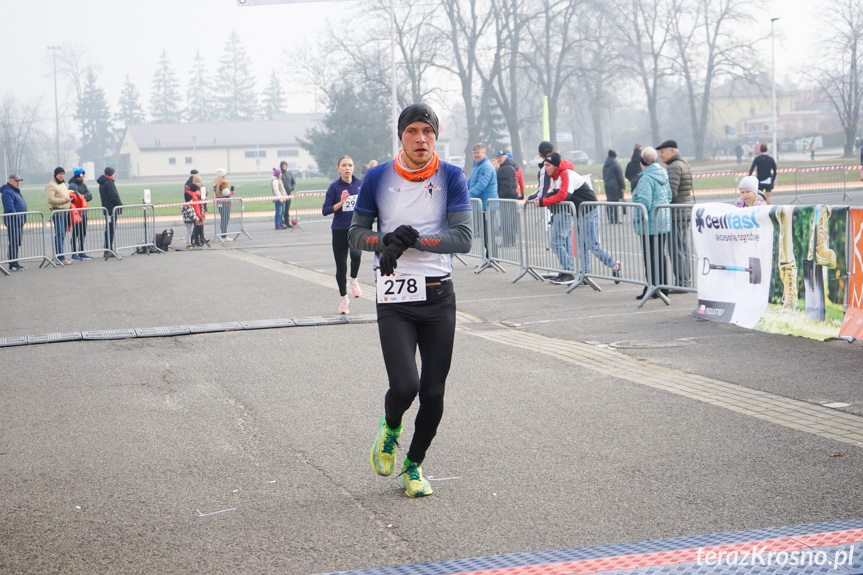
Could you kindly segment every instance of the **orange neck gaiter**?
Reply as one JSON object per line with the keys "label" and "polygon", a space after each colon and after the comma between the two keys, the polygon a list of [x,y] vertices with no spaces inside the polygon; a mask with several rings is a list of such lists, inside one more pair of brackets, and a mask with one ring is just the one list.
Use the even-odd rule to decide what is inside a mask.
{"label": "orange neck gaiter", "polygon": [[423,167],[417,170],[411,170],[406,165],[404,157],[404,149],[398,151],[394,163],[394,167],[397,173],[406,180],[413,182],[418,182],[426,180],[437,172],[439,165],[439,158],[437,154],[433,152],[432,159]]}

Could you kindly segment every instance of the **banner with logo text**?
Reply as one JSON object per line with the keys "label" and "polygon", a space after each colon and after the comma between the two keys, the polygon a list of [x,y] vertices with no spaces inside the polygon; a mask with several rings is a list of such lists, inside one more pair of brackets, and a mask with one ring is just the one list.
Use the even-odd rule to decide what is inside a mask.
{"label": "banner with logo text", "polygon": [[697,254],[699,279],[698,306],[691,316],[773,333],[795,335],[821,340],[837,337],[845,314],[843,306],[846,286],[846,231],[848,208],[823,205],[793,206],[762,206],[738,208],[728,204],[702,204],[692,211],[694,246]]}

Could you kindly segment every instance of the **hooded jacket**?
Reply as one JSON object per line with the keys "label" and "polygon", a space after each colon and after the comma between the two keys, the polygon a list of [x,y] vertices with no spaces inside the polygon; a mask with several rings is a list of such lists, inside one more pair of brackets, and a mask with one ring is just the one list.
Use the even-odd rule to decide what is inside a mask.
{"label": "hooded jacket", "polygon": [[606,197],[608,201],[618,201],[623,199],[623,192],[625,189],[625,182],[623,172],[616,157],[607,156],[603,168],[603,179],[605,186]]}
{"label": "hooded jacket", "polygon": [[100,196],[102,206],[107,209],[109,216],[113,216],[113,211],[115,207],[123,205],[120,199],[114,180],[106,175],[101,175],[97,180]]}
{"label": "hooded jacket", "polygon": [[[658,217],[654,219],[653,211],[655,206],[671,203],[672,197],[668,174],[665,168],[658,161],[649,165],[641,172],[637,186],[633,193],[633,203],[639,203],[645,206],[649,224],[647,232],[651,235],[668,233],[671,227],[668,209],[659,211]],[[640,210],[636,210],[632,220],[637,235],[645,235],[643,217]]]}
{"label": "hooded jacket", "polygon": [[597,199],[587,178],[575,172],[573,163],[563,159],[560,164],[550,178],[550,184],[547,191],[539,198],[539,205],[543,207],[549,207],[552,212],[560,211],[556,204],[566,201],[571,201],[577,210],[581,203],[585,201],[596,201]]}

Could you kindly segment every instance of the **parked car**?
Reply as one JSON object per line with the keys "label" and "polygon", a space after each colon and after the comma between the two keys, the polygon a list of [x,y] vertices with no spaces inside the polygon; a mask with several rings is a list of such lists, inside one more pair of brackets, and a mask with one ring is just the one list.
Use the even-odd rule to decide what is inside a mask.
{"label": "parked car", "polygon": [[584,151],[578,150],[573,150],[562,153],[564,159],[569,161],[575,165],[586,165],[590,163],[589,156]]}
{"label": "parked car", "polygon": [[447,162],[453,165],[464,169],[465,164],[465,160],[464,156],[450,156],[447,160]]}
{"label": "parked car", "polygon": [[305,177],[312,178],[319,177],[323,176],[320,171],[318,165],[315,163],[310,163],[307,167]]}

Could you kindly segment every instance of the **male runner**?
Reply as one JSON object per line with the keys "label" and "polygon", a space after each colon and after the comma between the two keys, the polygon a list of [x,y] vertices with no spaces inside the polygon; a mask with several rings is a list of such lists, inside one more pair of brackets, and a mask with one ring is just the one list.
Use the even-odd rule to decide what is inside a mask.
{"label": "male runner", "polygon": [[[422,474],[421,466],[442,417],[445,383],[451,364],[455,326],[455,296],[452,280],[452,254],[469,252],[471,242],[471,209],[465,177],[461,169],[439,160],[435,150],[439,124],[437,116],[427,104],[411,104],[402,111],[398,120],[398,135],[402,145],[394,160],[370,169],[366,175],[356,204],[348,238],[352,248],[375,252],[377,275],[377,311],[380,342],[389,380],[389,388],[385,397],[385,415],[381,418],[370,458],[374,469],[379,475],[392,476],[396,463],[396,449],[402,430],[402,417],[419,392],[420,401],[413,437],[399,478],[408,497],[432,495],[432,488]],[[421,355],[422,373],[418,374],[415,357],[417,346]],[[377,232],[371,229],[376,218]]]}

